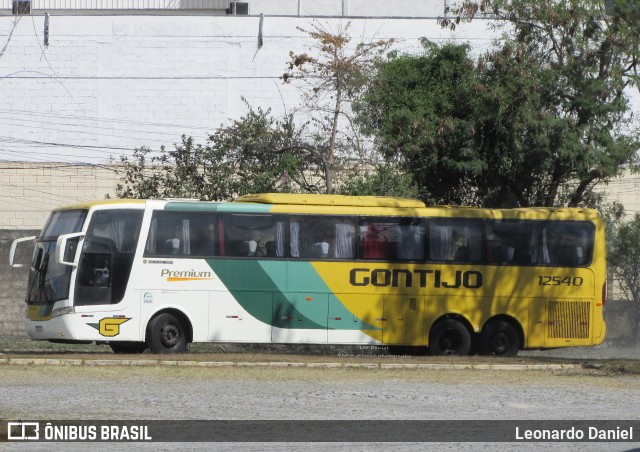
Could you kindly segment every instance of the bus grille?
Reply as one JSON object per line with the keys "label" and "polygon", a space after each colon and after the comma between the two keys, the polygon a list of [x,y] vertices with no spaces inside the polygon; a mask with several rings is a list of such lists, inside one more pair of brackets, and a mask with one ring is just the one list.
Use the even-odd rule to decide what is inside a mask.
{"label": "bus grille", "polygon": [[548,338],[589,338],[589,320],[590,302],[576,302],[554,301],[548,301]]}

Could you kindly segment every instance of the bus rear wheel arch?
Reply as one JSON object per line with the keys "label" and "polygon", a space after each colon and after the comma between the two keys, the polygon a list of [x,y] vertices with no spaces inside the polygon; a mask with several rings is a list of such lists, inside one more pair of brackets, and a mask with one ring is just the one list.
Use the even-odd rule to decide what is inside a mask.
{"label": "bus rear wheel arch", "polygon": [[481,354],[498,356],[511,357],[516,356],[521,347],[522,341],[522,335],[516,323],[507,319],[499,317],[488,321],[485,325],[479,336],[479,349]]}
{"label": "bus rear wheel arch", "polygon": [[191,341],[190,329],[190,325],[185,316],[175,312],[162,312],[151,319],[148,324],[146,334],[146,342],[151,352],[160,354],[177,353],[182,353],[186,351],[187,343]]}
{"label": "bus rear wheel arch", "polygon": [[433,355],[469,355],[471,350],[472,340],[469,328],[458,318],[443,318],[435,323],[432,327],[429,334],[429,353]]}

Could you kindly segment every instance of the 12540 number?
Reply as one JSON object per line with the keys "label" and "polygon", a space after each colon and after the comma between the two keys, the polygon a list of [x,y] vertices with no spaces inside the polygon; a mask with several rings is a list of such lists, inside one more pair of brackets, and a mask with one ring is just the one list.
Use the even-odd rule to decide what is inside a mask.
{"label": "12540 number", "polygon": [[581,286],[583,283],[583,278],[579,276],[571,277],[573,276],[551,276],[539,275],[539,285],[546,286],[558,286],[562,285],[573,286]]}

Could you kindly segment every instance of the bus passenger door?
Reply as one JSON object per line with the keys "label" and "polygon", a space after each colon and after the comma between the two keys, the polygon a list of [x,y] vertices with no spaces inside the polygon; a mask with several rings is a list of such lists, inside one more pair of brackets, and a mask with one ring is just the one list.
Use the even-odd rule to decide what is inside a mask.
{"label": "bus passenger door", "polygon": [[272,342],[279,343],[301,342],[306,343],[327,343],[327,328],[328,294],[324,293],[290,293],[275,293],[273,301],[273,319]]}
{"label": "bus passenger door", "polygon": [[384,295],[384,317],[383,338],[384,344],[423,345],[427,342],[424,336],[424,297],[420,297],[415,295]]}

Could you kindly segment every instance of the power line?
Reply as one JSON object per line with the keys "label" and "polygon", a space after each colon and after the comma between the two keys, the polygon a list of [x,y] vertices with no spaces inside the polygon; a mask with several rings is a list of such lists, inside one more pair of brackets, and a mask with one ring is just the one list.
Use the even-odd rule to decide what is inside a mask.
{"label": "power line", "polygon": [[90,163],[86,161],[88,160],[103,161],[109,158],[103,155],[101,156],[90,156],[86,155],[82,156],[83,160],[78,160],[78,156],[75,154],[44,152],[38,152],[31,150],[25,156],[25,152],[20,150],[12,150],[0,148],[0,154],[4,154],[13,158],[9,159],[8,157],[6,161],[20,161],[27,162],[36,161],[53,163],[58,162],[74,164],[84,164],[95,166],[102,166],[98,163]]}
{"label": "power line", "polygon": [[[101,137],[117,138],[133,140],[140,140],[140,136],[131,136],[101,133],[93,131],[76,130],[79,128],[85,128],[88,126],[70,124],[50,123],[47,125],[53,125],[57,124],[70,126],[76,129],[70,129],[62,130],[58,127],[53,127],[55,126],[48,127],[41,125],[37,126],[25,125],[24,122],[15,122],[4,119],[4,124],[11,125],[17,127],[22,127],[31,129],[35,128],[39,131],[47,131],[69,133],[80,135],[87,135]],[[144,141],[151,141],[159,143],[166,143],[167,140],[163,140],[154,138],[145,138]],[[160,133],[158,132],[149,132],[152,133]]]}
{"label": "power line", "polygon": [[[38,126],[43,123],[64,126],[68,126],[75,129],[80,128],[85,128],[111,131],[145,133],[159,135],[176,136],[174,130],[181,128],[197,130],[197,128],[186,126],[152,125],[157,130],[143,129],[133,123],[134,127],[125,128],[123,127],[116,127],[112,125],[104,125],[92,124],[87,120],[83,120],[75,118],[63,118],[49,117],[39,118],[31,116],[26,118],[0,111],[0,118],[4,118],[2,123],[6,125],[6,121],[16,121],[9,125],[24,125],[35,124]],[[93,122],[100,123],[108,122],[101,120],[93,120]]]}
{"label": "power line", "polygon": [[23,139],[16,138],[14,137],[0,136],[0,139],[9,140],[13,142],[24,144],[35,144],[49,146],[61,147],[65,147],[79,149],[91,149],[110,150],[129,151],[134,150],[130,148],[118,147],[114,146],[92,145],[82,145],[65,143],[47,142],[35,140]]}
{"label": "power line", "polygon": [[75,120],[102,122],[108,122],[120,124],[129,124],[143,126],[152,126],[164,128],[170,127],[181,128],[199,129],[203,131],[207,131],[211,129],[197,126],[171,123],[164,123],[152,122],[138,121],[126,119],[114,118],[106,118],[90,116],[84,116],[64,114],[33,111],[26,110],[4,109],[0,108],[0,113],[7,113],[20,115],[39,116],[70,119]]}
{"label": "power line", "polygon": [[51,76],[46,74],[30,76],[24,75],[15,75],[24,71],[18,71],[4,76],[0,76],[0,79],[15,79],[28,80],[32,79],[36,80],[53,78],[63,80],[153,80],[182,80],[186,81],[201,80],[267,80],[280,79],[282,75],[262,76],[217,75],[195,76],[84,76],[62,75]]}

